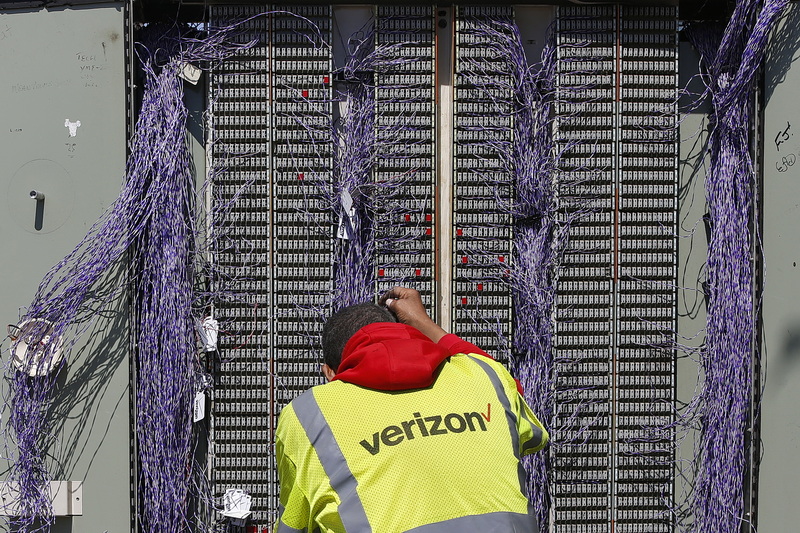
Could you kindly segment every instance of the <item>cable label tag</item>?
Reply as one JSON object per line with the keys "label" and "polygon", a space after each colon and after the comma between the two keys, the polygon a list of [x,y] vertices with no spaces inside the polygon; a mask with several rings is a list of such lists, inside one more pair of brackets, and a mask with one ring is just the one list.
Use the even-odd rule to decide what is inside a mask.
{"label": "cable label tag", "polygon": [[340,194],[340,200],[343,214],[340,215],[337,233],[337,238],[340,239],[349,240],[355,237],[354,233],[356,225],[356,211],[354,206],[352,197],[347,189],[343,189]]}
{"label": "cable label tag", "polygon": [[198,68],[194,66],[187,62],[181,66],[181,70],[178,75],[185,80],[194,85],[198,83],[202,71]]}
{"label": "cable label tag", "polygon": [[219,326],[218,322],[212,316],[208,316],[201,321],[197,323],[197,331],[204,348],[206,352],[216,351],[217,349]]}
{"label": "cable label tag", "polygon": [[193,421],[198,422],[202,420],[205,416],[205,396],[204,392],[200,391],[195,394],[193,409]]}
{"label": "cable label tag", "polygon": [[348,211],[346,215],[340,215],[336,238],[340,239],[349,240],[354,237],[354,232],[356,217],[356,211],[354,207]]}

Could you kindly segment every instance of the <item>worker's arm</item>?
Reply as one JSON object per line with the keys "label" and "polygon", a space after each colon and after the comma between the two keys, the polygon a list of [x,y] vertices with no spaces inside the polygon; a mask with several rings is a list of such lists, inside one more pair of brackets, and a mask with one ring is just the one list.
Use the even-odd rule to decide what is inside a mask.
{"label": "worker's arm", "polygon": [[451,355],[462,353],[467,354],[477,354],[490,357],[485,351],[471,343],[464,340],[453,334],[447,332],[433,321],[428,315],[418,291],[410,288],[400,287],[395,287],[382,296],[379,303],[386,306],[397,318],[399,322],[412,326],[424,334],[430,339],[447,349]]}
{"label": "worker's arm", "polygon": [[483,350],[475,345],[453,334],[448,333],[439,340],[438,344],[448,350],[451,355],[460,354],[476,354],[491,358],[493,358]]}

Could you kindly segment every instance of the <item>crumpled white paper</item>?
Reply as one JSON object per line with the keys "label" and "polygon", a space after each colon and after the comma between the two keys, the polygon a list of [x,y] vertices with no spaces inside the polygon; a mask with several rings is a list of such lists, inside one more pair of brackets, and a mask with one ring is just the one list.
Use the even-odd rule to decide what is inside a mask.
{"label": "crumpled white paper", "polygon": [[224,509],[221,514],[235,520],[243,520],[251,514],[251,505],[252,497],[242,489],[230,488],[226,490],[224,497]]}

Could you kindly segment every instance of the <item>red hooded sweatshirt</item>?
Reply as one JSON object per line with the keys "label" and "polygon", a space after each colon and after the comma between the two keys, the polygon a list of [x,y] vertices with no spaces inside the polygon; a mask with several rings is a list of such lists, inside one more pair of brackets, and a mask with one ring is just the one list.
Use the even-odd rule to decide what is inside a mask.
{"label": "red hooded sweatshirt", "polygon": [[437,369],[445,359],[456,354],[476,354],[491,358],[488,354],[473,344],[463,340],[453,334],[447,334],[436,344],[415,328],[399,323],[382,322],[370,324],[360,329],[345,345],[337,373],[333,379],[343,381],[372,389],[391,391],[424,388],[434,384]]}

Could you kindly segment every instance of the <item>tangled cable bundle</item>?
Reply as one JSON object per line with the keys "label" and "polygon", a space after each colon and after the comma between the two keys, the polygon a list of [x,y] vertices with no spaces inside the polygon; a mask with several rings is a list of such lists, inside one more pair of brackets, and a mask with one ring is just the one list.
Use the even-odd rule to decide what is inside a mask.
{"label": "tangled cable bundle", "polygon": [[347,103],[346,111],[332,130],[336,154],[333,176],[333,193],[331,198],[334,214],[338,216],[341,225],[334,249],[335,283],[334,309],[370,300],[374,285],[374,258],[375,248],[373,199],[371,195],[372,171],[379,150],[375,130],[376,107],[373,77],[378,55],[371,52],[373,35],[371,31],[365,39],[355,42],[347,64],[341,71],[346,86],[337,98]]}
{"label": "tangled cable bundle", "polygon": [[139,498],[144,531],[178,531],[185,528],[192,428],[191,411],[195,347],[192,316],[194,266],[193,257],[195,238],[193,178],[185,130],[186,111],[182,101],[182,82],[178,76],[181,60],[168,52],[169,61],[159,67],[155,62],[159,51],[153,51],[143,63],[146,78],[145,95],[137,127],[147,136],[146,152],[149,178],[158,180],[162,189],[137,243],[134,265],[137,275],[134,286],[138,348],[137,355],[136,431],[140,458]]}
{"label": "tangled cable bundle", "polygon": [[[146,83],[121,195],[74,249],[45,276],[21,321],[40,319],[51,339],[62,339],[64,353],[69,354],[91,323],[128,285],[118,278],[111,286],[107,279],[128,252],[134,301],[134,334],[137,341],[136,429],[141,473],[138,485],[140,516],[145,532],[186,530],[191,512],[187,507],[192,469],[191,397],[194,385],[196,344],[192,310],[205,305],[194,293],[197,240],[194,177],[186,135],[186,111],[180,74],[187,62],[204,69],[246,46],[228,42],[234,28],[227,28],[200,35],[176,28],[147,28],[142,34],[148,43],[139,48]],[[14,525],[20,532],[49,527],[53,519],[48,486],[50,476],[45,455],[49,446],[56,438],[46,417],[58,372],[30,377],[26,369],[6,364],[6,375],[12,386],[9,400],[10,422],[18,452],[7,479],[18,484],[20,508]],[[33,332],[28,334],[40,341],[45,332]]]}
{"label": "tangled cable bundle", "polygon": [[[513,201],[498,204],[512,215],[514,221],[513,260],[510,265],[498,264],[498,268],[510,269],[506,278],[512,290],[514,313],[514,333],[510,364],[526,392],[526,400],[549,429],[553,419],[554,363],[552,354],[553,324],[557,268],[562,259],[569,223],[569,219],[559,219],[557,213],[555,169],[556,155],[552,135],[555,69],[556,63],[554,40],[550,37],[543,50],[541,63],[530,64],[525,54],[519,29],[511,19],[475,19],[470,30],[493,57],[503,58],[504,79],[493,74],[494,65],[482,65],[478,59],[470,68],[475,73],[469,82],[496,101],[496,109],[512,116],[512,141],[498,141],[487,131],[487,136],[512,178],[516,196]],[[528,493],[537,513],[539,524],[548,524],[550,505],[547,454],[536,454],[526,458]]]}
{"label": "tangled cable bundle", "polygon": [[750,152],[754,126],[752,110],[757,71],[762,63],[768,34],[788,3],[784,0],[739,0],[724,32],[713,26],[692,25],[688,29],[690,39],[700,53],[705,70],[706,89],[713,107],[710,119],[711,130],[707,148],[710,158],[706,181],[706,193],[711,231],[706,268],[706,288],[707,310],[705,347],[701,350],[702,389],[699,393],[696,417],[701,431],[695,450],[697,469],[692,492],[691,506],[694,522],[692,530],[701,533],[729,533],[740,531],[745,517],[743,508],[746,434],[753,391],[752,386],[753,348],[757,302],[754,298],[753,250],[755,237],[750,230],[754,212],[755,178]]}
{"label": "tangled cable bundle", "polygon": [[[543,61],[535,77],[519,66],[513,71],[519,87],[513,150],[517,198],[515,202],[514,257],[510,280],[514,298],[515,332],[511,363],[526,392],[526,399],[534,411],[550,426],[553,419],[554,364],[553,355],[553,315],[556,293],[556,274],[563,257],[569,221],[557,216],[556,183],[554,176],[554,149],[552,136],[553,96],[550,92],[555,75],[555,47],[549,41],[543,52]],[[529,494],[537,511],[540,525],[547,523],[550,505],[547,454],[536,454],[527,458]],[[523,66],[522,46],[515,26],[513,64]]]}
{"label": "tangled cable bundle", "polygon": [[139,508],[143,529],[148,532],[172,532],[188,529],[193,510],[189,508],[193,461],[192,401],[195,391],[196,361],[195,316],[209,305],[211,295],[198,296],[195,292],[196,275],[198,231],[193,169],[186,134],[187,111],[183,101],[183,85],[180,75],[186,63],[207,68],[251,44],[235,45],[227,42],[234,27],[211,32],[202,38],[183,37],[176,31],[168,32],[143,48],[142,60],[146,83],[131,156],[132,166],[129,176],[143,181],[149,189],[156,185],[158,189],[136,243],[132,266],[136,274],[133,288],[137,346],[136,432],[139,455]]}
{"label": "tangled cable bundle", "polygon": [[[334,73],[334,77],[341,80],[341,88],[333,97],[333,103],[345,102],[344,111],[337,121],[330,120],[330,135],[334,148],[333,178],[330,184],[316,179],[317,194],[322,197],[336,225],[337,233],[334,245],[334,281],[333,310],[370,300],[375,292],[375,275],[376,253],[380,250],[391,250],[414,238],[413,231],[399,232],[390,227],[403,210],[397,201],[401,187],[413,176],[401,175],[378,183],[373,174],[379,159],[390,157],[407,157],[411,147],[402,137],[401,130],[413,127],[413,116],[394,116],[382,113],[382,106],[390,102],[376,99],[375,75],[392,71],[419,59],[401,54],[406,42],[375,43],[375,23],[362,38],[350,40],[350,49],[346,65]],[[306,117],[296,116],[295,120],[309,131],[309,139],[314,139],[314,127]],[[392,117],[388,120],[378,125],[378,117]]]}

